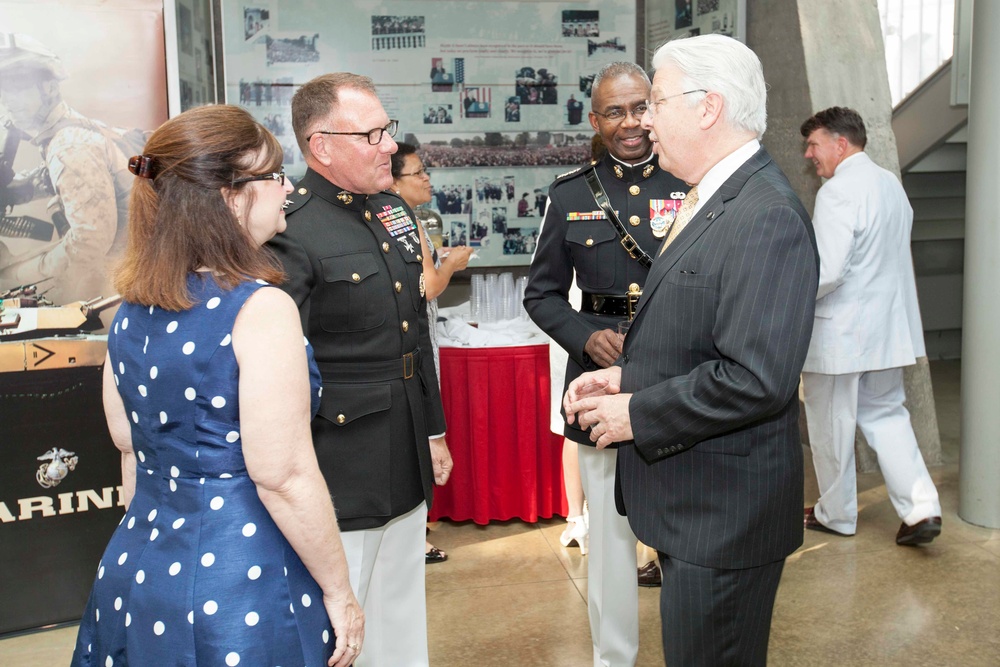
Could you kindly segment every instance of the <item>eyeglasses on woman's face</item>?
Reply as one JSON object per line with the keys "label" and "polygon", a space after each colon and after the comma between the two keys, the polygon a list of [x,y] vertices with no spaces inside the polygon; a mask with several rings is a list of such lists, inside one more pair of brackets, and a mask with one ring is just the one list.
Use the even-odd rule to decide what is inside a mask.
{"label": "eyeglasses on woman's face", "polygon": [[398,175],[401,177],[413,176],[418,177],[430,177],[429,170],[428,172],[427,168],[422,166],[419,170],[413,172],[401,173]]}
{"label": "eyeglasses on woman's face", "polygon": [[240,178],[232,180],[232,185],[235,185],[248,182],[270,180],[278,181],[281,186],[285,186],[285,174],[283,170],[279,172],[273,172]]}

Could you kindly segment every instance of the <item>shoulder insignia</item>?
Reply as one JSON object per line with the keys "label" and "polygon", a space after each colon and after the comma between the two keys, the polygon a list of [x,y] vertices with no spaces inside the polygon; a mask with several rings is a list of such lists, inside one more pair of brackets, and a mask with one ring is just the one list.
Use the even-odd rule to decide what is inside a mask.
{"label": "shoulder insignia", "polygon": [[590,164],[585,166],[580,167],[559,175],[554,179],[553,185],[572,179],[583,174],[586,170],[590,168]]}

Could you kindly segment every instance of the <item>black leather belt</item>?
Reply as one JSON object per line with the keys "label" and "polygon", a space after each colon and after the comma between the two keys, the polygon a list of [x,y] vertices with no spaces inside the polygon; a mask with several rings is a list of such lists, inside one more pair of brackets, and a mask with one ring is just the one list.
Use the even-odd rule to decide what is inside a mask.
{"label": "black leather belt", "polygon": [[381,361],[363,362],[316,362],[325,382],[377,382],[398,379],[409,379],[414,377],[418,361],[419,347],[412,352],[405,354],[401,358]]}
{"label": "black leather belt", "polygon": [[585,312],[609,316],[614,316],[624,318],[628,318],[629,314],[628,303],[628,297],[620,295],[612,295],[583,292],[583,296],[581,306],[581,312]]}

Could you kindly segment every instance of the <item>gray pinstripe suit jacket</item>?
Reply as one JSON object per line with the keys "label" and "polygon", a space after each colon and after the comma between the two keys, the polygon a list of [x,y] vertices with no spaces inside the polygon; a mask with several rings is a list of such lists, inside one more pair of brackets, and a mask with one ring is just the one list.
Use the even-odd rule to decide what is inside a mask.
{"label": "gray pinstripe suit jacket", "polygon": [[629,409],[635,441],[618,449],[619,510],[625,510],[639,539],[672,557],[706,567],[733,569],[753,567],[782,559],[802,544],[803,465],[798,423],[797,385],[811,336],[819,266],[814,233],[809,217],[782,172],[763,148],[739,168],[709,200],[667,250],[654,261],[622,354],[622,392],[634,392]]}

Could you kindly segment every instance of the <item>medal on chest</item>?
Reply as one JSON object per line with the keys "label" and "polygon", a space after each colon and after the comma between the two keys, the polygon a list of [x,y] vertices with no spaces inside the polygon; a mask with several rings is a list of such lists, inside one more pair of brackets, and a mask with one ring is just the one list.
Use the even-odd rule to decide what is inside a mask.
{"label": "medal on chest", "polygon": [[650,224],[651,230],[655,238],[662,239],[668,234],[671,227],[682,204],[682,199],[652,199],[649,201],[650,211]]}
{"label": "medal on chest", "polygon": [[566,215],[566,220],[570,222],[592,220],[605,220],[607,217],[603,210],[595,210],[597,211],[581,212],[568,212]]}
{"label": "medal on chest", "polygon": [[376,217],[392,238],[401,244],[410,254],[414,254],[419,246],[419,238],[417,231],[416,224],[402,206],[384,205],[381,211],[375,211]]}
{"label": "medal on chest", "polygon": [[398,206],[384,205],[381,210],[375,212],[376,217],[390,235],[391,237],[395,238],[412,231],[416,231],[416,225],[402,206]]}

